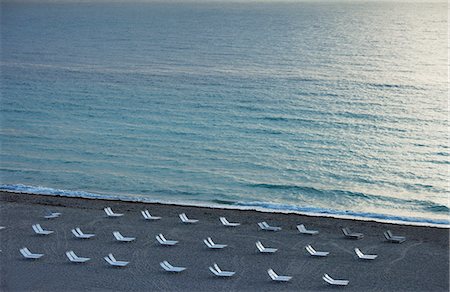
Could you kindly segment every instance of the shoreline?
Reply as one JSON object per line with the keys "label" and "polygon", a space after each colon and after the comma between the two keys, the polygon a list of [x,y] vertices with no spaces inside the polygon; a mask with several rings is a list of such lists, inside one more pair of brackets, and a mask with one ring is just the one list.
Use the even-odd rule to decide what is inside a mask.
{"label": "shoreline", "polygon": [[[216,209],[194,206],[183,206],[68,197],[0,192],[0,226],[6,227],[0,231],[0,274],[0,291],[22,291],[43,290],[47,291],[102,290],[129,291],[157,290],[172,291],[254,291],[293,290],[328,291],[330,287],[321,278],[324,273],[329,273],[332,277],[351,280],[345,290],[354,291],[449,291],[449,241],[447,229],[424,226],[411,226],[345,219],[230,209]],[[215,262],[225,270],[235,271],[236,275],[225,281],[212,275],[207,268]],[[294,277],[289,283],[277,285],[271,281],[267,273],[268,268],[273,268],[277,273]],[[112,252],[118,260],[131,261],[125,269],[113,269],[102,258]],[[177,275],[164,272],[158,264],[167,259],[171,264],[187,267],[186,271]],[[74,250],[77,255],[91,257],[90,263],[74,265],[64,256],[67,250]],[[23,259],[18,251],[24,245],[34,252],[46,254],[42,259],[31,261]],[[397,235],[406,236],[407,240],[401,244],[386,243],[382,233],[388,229]],[[87,240],[76,240],[69,230],[79,226],[83,231],[96,234],[95,238]],[[166,238],[181,241],[175,247],[161,247],[154,238],[159,233],[165,234]],[[229,245],[224,250],[210,251],[201,240],[210,236],[215,242]],[[312,258],[304,249],[309,243],[318,250],[329,251],[330,255],[325,258]],[[364,233],[364,238],[360,240],[351,240],[344,238],[341,229],[348,226],[352,231]],[[357,259],[353,249],[357,247],[369,254],[377,254],[378,258],[373,261],[362,261]],[[257,252],[255,244],[259,240],[267,247],[279,248],[274,255],[265,255]],[[33,233],[31,225],[37,223],[56,233],[46,236],[39,236]],[[136,237],[136,241],[129,243],[120,243],[114,240],[112,231],[120,231],[123,235]],[[256,223],[262,221],[283,228],[278,232],[260,231]],[[317,235],[300,235],[296,228],[299,223],[321,232]],[[224,216],[231,222],[240,222],[241,226],[234,228],[224,228],[219,221],[219,216]],[[162,220],[150,221],[144,220],[139,212],[147,208],[153,216],[161,216]],[[189,218],[199,219],[198,224],[182,224],[177,216],[185,212]],[[124,213],[123,217],[111,219],[105,216],[104,207],[111,207],[115,212]],[[49,220],[42,217],[49,209],[54,212],[62,212],[61,217]]]}
{"label": "shoreline", "polygon": [[[194,207],[210,209],[227,210],[232,210],[253,211],[267,213],[294,214],[304,216],[352,220],[367,222],[374,222],[398,225],[434,227],[439,228],[450,229],[450,222],[444,223],[428,222],[437,220],[412,217],[398,217],[380,214],[372,214],[386,217],[386,219],[359,215],[357,213],[347,212],[350,214],[338,214],[330,212],[314,212],[290,210],[248,205],[230,205],[217,203],[195,202],[186,201],[182,202],[162,201],[150,199],[146,200],[133,200],[131,196],[127,197],[118,195],[102,195],[81,191],[72,191],[55,190],[61,192],[65,192],[65,194],[51,193],[35,193],[24,191],[6,190],[2,189],[0,192],[19,194],[69,198],[76,198],[89,200],[114,201],[128,203],[135,203],[152,204],[184,207]],[[389,217],[396,218],[401,219],[389,219]],[[414,221],[416,220],[423,220],[421,221]]]}

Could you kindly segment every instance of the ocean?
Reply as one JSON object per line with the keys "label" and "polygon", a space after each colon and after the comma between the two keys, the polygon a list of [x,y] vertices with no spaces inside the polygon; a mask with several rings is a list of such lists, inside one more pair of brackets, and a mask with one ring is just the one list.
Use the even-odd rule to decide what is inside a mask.
{"label": "ocean", "polygon": [[430,224],[449,224],[449,150],[447,28],[447,3],[341,2],[135,2],[38,2],[1,1],[1,73],[0,190],[17,191],[55,195],[95,197],[298,212]]}

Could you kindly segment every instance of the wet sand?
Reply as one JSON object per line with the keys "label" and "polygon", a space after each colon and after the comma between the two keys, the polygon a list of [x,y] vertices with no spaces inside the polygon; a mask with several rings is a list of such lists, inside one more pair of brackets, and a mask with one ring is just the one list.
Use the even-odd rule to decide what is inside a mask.
{"label": "wet sand", "polygon": [[[449,291],[449,230],[444,228],[413,226],[299,215],[154,204],[46,196],[0,192],[0,226],[6,226],[0,232],[0,291],[79,291],[84,290],[151,291],[159,290],[194,291],[263,291],[285,290],[328,291],[334,289],[322,280],[323,272],[338,279],[347,279],[351,282],[343,289],[351,291]],[[225,270],[236,271],[235,276],[225,279],[214,277],[207,268],[215,262]],[[159,265],[161,260],[167,260],[175,265],[187,267],[187,271],[177,274],[165,273]],[[131,261],[126,268],[111,268],[102,258],[112,252],[118,260]],[[406,236],[408,240],[401,244],[386,243],[382,232],[388,229],[395,234]],[[280,274],[294,277],[289,283],[273,283],[266,272],[270,267]],[[78,255],[93,258],[90,262],[83,264],[70,263],[64,253],[69,250],[74,250]],[[365,237],[360,240],[350,240],[343,237],[340,227],[350,227],[353,231],[365,233]],[[19,254],[19,249],[24,246],[45,256],[38,260],[26,260]],[[83,231],[96,234],[95,238],[88,240],[77,240],[69,230],[79,226]],[[162,247],[156,241],[155,236],[161,232],[169,239],[180,240],[179,244],[173,247]],[[306,244],[311,244],[318,250],[329,251],[330,255],[325,258],[312,258],[305,249]],[[209,236],[217,243],[229,244],[224,250],[209,250],[201,240]],[[358,246],[365,253],[378,254],[378,258],[372,261],[357,260],[353,249]],[[254,243],[259,239],[267,246],[280,249],[274,254],[259,254]],[[302,223],[321,232],[315,236],[301,235],[295,227]],[[55,230],[54,234],[43,236],[36,235],[30,226],[38,222],[46,229]],[[116,242],[111,232],[118,230],[125,236],[137,237],[136,241],[129,243]],[[256,223],[262,221],[284,228],[278,232],[260,231]],[[218,216],[226,216],[230,221],[243,223],[237,228],[227,228],[221,225]],[[198,223],[190,225],[182,224],[177,216],[184,211],[190,218],[200,219]],[[152,215],[162,216],[161,221],[144,221],[139,211],[148,209]],[[125,216],[119,218],[107,218],[103,208],[108,206]],[[62,213],[61,217],[49,220],[42,217],[48,209]]]}

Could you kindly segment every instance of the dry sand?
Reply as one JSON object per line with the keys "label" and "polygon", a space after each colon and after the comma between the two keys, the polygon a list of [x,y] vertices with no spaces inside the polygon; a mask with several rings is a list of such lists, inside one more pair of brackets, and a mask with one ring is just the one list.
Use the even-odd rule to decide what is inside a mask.
{"label": "dry sand", "polygon": [[[214,209],[208,208],[57,197],[0,192],[0,226],[7,227],[0,231],[0,291],[38,291],[101,290],[140,291],[169,290],[200,291],[231,291],[318,290],[328,291],[335,288],[326,284],[321,278],[324,272],[336,278],[350,280],[349,286],[341,289],[356,291],[449,291],[449,230],[444,228],[409,226],[371,222],[252,211]],[[225,270],[236,271],[236,275],[228,279],[214,277],[207,268],[215,262]],[[127,268],[111,268],[102,258],[111,252],[119,259],[131,261]],[[158,264],[164,259],[176,265],[188,267],[186,271],[179,274],[165,273]],[[387,229],[407,237],[407,241],[401,244],[386,243],[382,234]],[[43,258],[34,261],[22,259],[18,249],[25,246],[34,252],[45,253]],[[70,263],[64,253],[69,250],[73,250],[79,255],[93,258],[90,262],[83,264]],[[289,283],[273,283],[266,272],[270,267],[280,274],[294,277]],[[97,234],[92,240],[76,240],[69,230],[76,227]],[[169,239],[180,240],[179,245],[172,247],[163,247],[157,244],[154,236],[161,232]],[[350,240],[344,238],[340,228],[345,226],[366,235],[362,240]],[[330,255],[325,258],[312,258],[303,248],[310,243],[318,250],[330,251]],[[209,235],[218,243],[229,244],[224,250],[209,250],[201,241]],[[266,246],[280,248],[276,254],[258,254],[255,245],[256,240],[261,240]],[[362,251],[380,255],[373,261],[358,260],[352,250],[358,246]],[[259,231],[256,222],[265,221],[283,228],[281,232],[269,232]],[[300,235],[295,228],[302,222],[309,228],[319,230],[321,234],[314,236]],[[136,242],[122,243],[115,241],[112,234],[116,229],[124,235],[137,237]],[[36,223],[56,232],[48,236],[37,236],[30,226]],[[225,216],[231,221],[242,222],[241,226],[234,228],[224,228],[219,221],[219,216]],[[124,217],[112,219],[106,217],[102,209],[107,206],[112,207],[114,211],[125,213]],[[186,212],[188,216],[200,220],[197,224],[187,225],[180,223],[178,213]],[[144,208],[163,219],[152,222],[143,220],[140,213]],[[49,220],[42,218],[47,209],[63,213],[60,218]]]}

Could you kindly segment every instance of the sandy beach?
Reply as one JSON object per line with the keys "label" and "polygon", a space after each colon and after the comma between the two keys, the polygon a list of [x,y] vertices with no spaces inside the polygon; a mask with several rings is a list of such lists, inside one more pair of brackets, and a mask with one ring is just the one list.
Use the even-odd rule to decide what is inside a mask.
{"label": "sandy beach", "polygon": [[[321,279],[325,272],[337,279],[346,279],[351,282],[344,289],[350,291],[449,291],[449,230],[444,228],[409,226],[371,222],[252,211],[214,209],[207,208],[45,196],[0,192],[0,226],[6,227],[0,231],[1,291],[63,291],[86,290],[149,291],[161,290],[208,291],[230,291],[319,290],[328,291],[333,288]],[[214,277],[207,268],[216,262],[222,269],[236,272],[235,276],[225,279]],[[102,258],[112,252],[118,260],[131,261],[126,268],[111,268]],[[171,274],[163,271],[159,264],[164,259],[176,265],[188,268],[183,273]],[[71,264],[65,255],[67,250],[74,250],[78,255],[93,258],[90,262],[83,264]],[[386,243],[382,232],[389,229],[395,234],[406,236],[407,240],[401,244]],[[266,272],[270,267],[280,274],[294,277],[289,283],[274,283]],[[40,260],[24,260],[18,249],[26,245],[31,251],[45,254]],[[318,250],[330,251],[330,255],[325,258],[313,258],[304,250],[307,244],[311,244]],[[173,247],[163,247],[158,244],[154,236],[162,232],[168,239],[179,240],[179,244]],[[350,240],[343,237],[340,227],[348,227],[366,236],[360,240]],[[69,231],[79,226],[83,231],[96,234],[95,238],[88,240],[78,240]],[[278,232],[261,232],[256,224],[262,220],[284,228]],[[218,243],[228,244],[224,250],[209,250],[201,240],[209,236]],[[280,249],[274,254],[258,254],[255,244],[259,239],[267,246]],[[378,258],[372,261],[358,260],[353,250],[356,246],[366,253],[377,254]],[[321,232],[315,236],[300,235],[295,226],[302,223]],[[118,243],[111,233],[116,230],[127,236],[137,237],[136,241],[129,243]],[[47,236],[37,236],[30,226],[36,223],[56,232]],[[230,221],[242,223],[238,228],[227,228],[221,225],[218,216],[226,216]],[[140,213],[144,208],[163,219],[150,222],[143,219]],[[183,212],[200,222],[188,225],[180,223],[178,214]],[[102,208],[107,207],[126,215],[120,218],[107,218]],[[42,217],[48,209],[62,213],[61,217],[49,220]]]}

